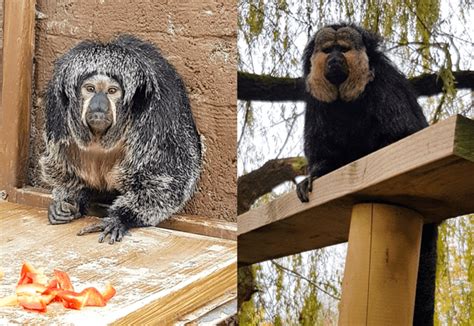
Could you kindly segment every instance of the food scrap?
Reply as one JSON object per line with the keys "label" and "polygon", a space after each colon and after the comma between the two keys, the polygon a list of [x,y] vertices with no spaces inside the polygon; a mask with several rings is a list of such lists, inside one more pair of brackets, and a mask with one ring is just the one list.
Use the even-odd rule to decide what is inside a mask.
{"label": "food scrap", "polygon": [[92,306],[103,307],[116,293],[115,289],[108,283],[105,290],[102,293],[93,287],[89,287],[79,292],[75,292],[73,285],[67,273],[59,270],[54,270],[54,275],[51,280],[41,271],[36,269],[28,263],[25,262],[21,269],[19,282],[16,287],[16,294],[4,298],[0,298],[0,306],[21,305],[25,310],[40,312],[46,312],[47,305],[53,302],[61,302],[65,308],[74,309],[81,309],[86,306]]}

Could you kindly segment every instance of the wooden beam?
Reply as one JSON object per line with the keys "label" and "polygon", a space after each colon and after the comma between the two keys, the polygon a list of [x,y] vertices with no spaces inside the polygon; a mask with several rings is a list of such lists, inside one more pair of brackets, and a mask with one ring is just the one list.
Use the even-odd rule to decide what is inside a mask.
{"label": "wooden beam", "polygon": [[340,305],[339,325],[412,325],[415,300],[415,295],[420,249],[423,218],[420,214],[410,209],[384,204],[359,204],[354,206],[351,219],[348,249],[342,288],[342,297]]}
{"label": "wooden beam", "polygon": [[[207,217],[192,215],[175,215],[158,225],[162,228],[186,232],[214,237],[231,240],[237,240],[237,223],[223,220],[211,219]],[[15,203],[42,208],[48,208],[52,199],[50,191],[41,188],[27,187],[22,188],[12,188],[9,194],[8,200]],[[102,217],[106,215],[107,205],[92,205],[89,210],[88,214],[94,216],[98,216]]]}
{"label": "wooden beam", "polygon": [[183,317],[178,325],[183,326],[212,325],[230,325],[228,324],[222,324],[228,319],[236,315],[237,313],[237,306],[236,293],[227,293],[224,298],[219,298],[200,308]]}
{"label": "wooden beam", "polygon": [[340,243],[347,241],[352,207],[355,203],[368,202],[382,202],[411,208],[421,213],[425,218],[425,222],[439,222],[447,218],[474,212],[474,183],[472,179],[474,172],[474,121],[458,115],[438,123],[339,169],[314,181],[309,203],[301,203],[293,192],[238,217],[238,255],[240,264],[249,264]]}
{"label": "wooden beam", "polygon": [[55,267],[69,273],[77,290],[90,286],[102,287],[108,281],[116,288],[117,293],[104,308],[88,307],[80,311],[64,309],[61,304],[51,304],[45,314],[30,313],[19,307],[0,307],[0,314],[5,324],[56,324],[60,325],[79,324],[104,325],[108,324],[127,325],[172,325],[183,317],[212,302],[218,307],[229,300],[229,296],[236,297],[237,285],[236,242],[232,241],[159,228],[135,228],[130,231],[131,235],[124,238],[122,242],[111,245],[97,242],[98,234],[75,236],[79,229],[92,222],[93,218],[86,218],[62,225],[48,225],[46,210],[0,201],[0,268],[4,274],[0,287],[0,298],[13,293],[23,261],[27,261],[36,267],[44,269],[49,277]]}
{"label": "wooden beam", "polygon": [[193,215],[174,215],[169,219],[159,224],[158,226],[163,228],[187,232],[232,240],[237,240],[237,223],[223,220],[211,219],[205,217]]}
{"label": "wooden beam", "polygon": [[28,187],[16,188],[11,188],[7,195],[8,195],[5,199],[11,202],[42,208],[48,208],[50,203],[52,199],[50,191],[46,189],[26,186]]}
{"label": "wooden beam", "polygon": [[0,139],[0,191],[4,190],[8,194],[13,187],[21,187],[25,183],[28,155],[30,120],[30,116],[32,80],[32,69],[34,46],[35,6],[35,0],[4,0],[4,25],[3,58],[2,105],[0,112],[0,129],[4,135]]}

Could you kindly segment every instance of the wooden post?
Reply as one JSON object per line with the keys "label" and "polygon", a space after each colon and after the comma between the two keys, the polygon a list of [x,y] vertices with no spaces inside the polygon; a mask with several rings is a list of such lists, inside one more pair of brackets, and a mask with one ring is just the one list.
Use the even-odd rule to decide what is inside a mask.
{"label": "wooden post", "polygon": [[349,235],[349,243],[342,289],[342,297],[340,306],[339,325],[412,325],[414,309],[417,276],[423,219],[419,213],[403,207],[381,204],[358,204],[353,207]]}
{"label": "wooden post", "polygon": [[32,72],[34,41],[35,11],[35,0],[4,0],[4,25],[3,60],[2,107],[0,114],[0,129],[2,133],[0,140],[0,191],[4,190],[9,194],[16,187],[21,187],[25,182],[28,154],[30,119]]}

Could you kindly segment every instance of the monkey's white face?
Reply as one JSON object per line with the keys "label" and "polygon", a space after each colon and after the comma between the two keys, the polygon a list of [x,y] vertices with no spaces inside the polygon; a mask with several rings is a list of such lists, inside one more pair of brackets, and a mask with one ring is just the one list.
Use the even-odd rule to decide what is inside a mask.
{"label": "monkey's white face", "polygon": [[80,89],[82,104],[82,108],[81,117],[82,121],[94,134],[99,135],[105,133],[108,129],[116,123],[117,117],[117,107],[123,95],[123,91],[119,84],[116,80],[105,75],[98,74],[88,78],[83,82]]}

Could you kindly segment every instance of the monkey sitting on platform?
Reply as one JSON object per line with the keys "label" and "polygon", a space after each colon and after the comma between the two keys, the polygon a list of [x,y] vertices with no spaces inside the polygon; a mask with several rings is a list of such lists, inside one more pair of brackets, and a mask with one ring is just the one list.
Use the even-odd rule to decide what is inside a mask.
{"label": "monkey sitting on platform", "polygon": [[175,70],[161,55],[153,45],[131,36],[121,36],[109,43],[83,41],[56,61],[53,76],[47,88],[45,113],[46,119],[45,134],[46,150],[40,161],[43,179],[53,187],[53,201],[49,208],[48,217],[51,224],[67,223],[86,214],[91,189],[102,191],[117,191],[119,195],[108,210],[107,216],[99,223],[84,228],[78,235],[93,232],[100,232],[99,243],[109,236],[109,243],[120,242],[130,227],[154,226],[182,208],[191,197],[196,187],[202,165],[201,141],[194,122],[189,102],[183,82]]}
{"label": "monkey sitting on platform", "polygon": [[[343,24],[328,25],[318,31],[309,42],[303,54],[304,77],[307,89],[304,135],[304,148],[308,163],[309,177],[297,185],[297,195],[303,203],[309,200],[308,194],[312,191],[312,181],[317,178],[426,127],[428,124],[418,103],[414,92],[407,80],[378,48],[381,39],[376,35],[355,25]],[[437,224],[426,224],[423,230],[415,306],[414,325],[433,325],[436,260]]]}

